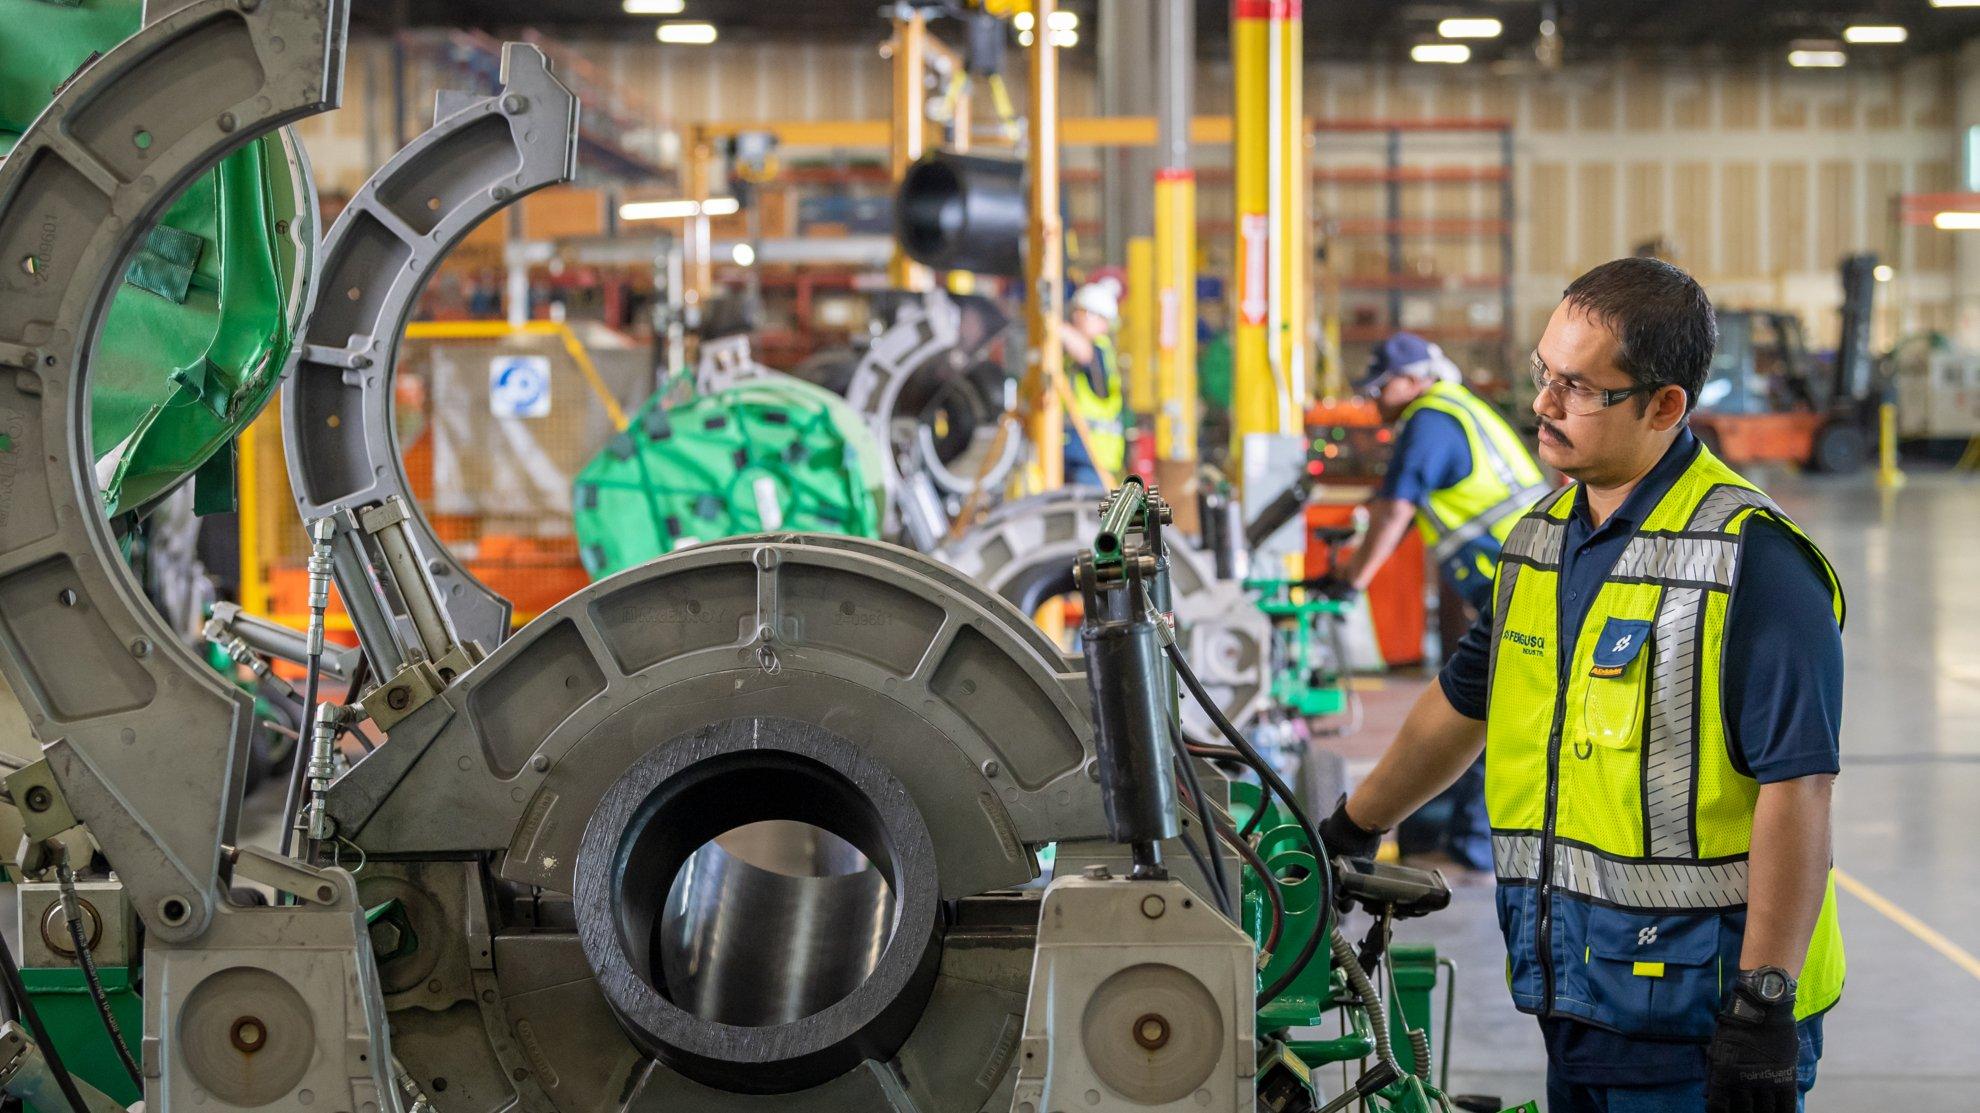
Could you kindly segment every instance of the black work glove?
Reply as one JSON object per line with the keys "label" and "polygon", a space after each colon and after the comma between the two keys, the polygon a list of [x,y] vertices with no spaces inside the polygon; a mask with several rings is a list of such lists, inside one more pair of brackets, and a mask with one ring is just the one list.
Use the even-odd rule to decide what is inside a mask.
{"label": "black work glove", "polygon": [[1314,590],[1337,603],[1352,603],[1361,593],[1361,589],[1337,576],[1326,576],[1314,585]]}
{"label": "black work glove", "polygon": [[1795,1113],[1798,1093],[1797,1072],[1799,1049],[1792,992],[1780,1002],[1768,1003],[1743,980],[1735,983],[1719,1016],[1716,1032],[1707,1047],[1706,1113]]}
{"label": "black work glove", "polygon": [[1344,857],[1367,860],[1374,859],[1379,848],[1382,835],[1381,831],[1370,831],[1357,825],[1348,815],[1346,809],[1346,796],[1343,795],[1334,811],[1318,825],[1317,832],[1330,857]]}

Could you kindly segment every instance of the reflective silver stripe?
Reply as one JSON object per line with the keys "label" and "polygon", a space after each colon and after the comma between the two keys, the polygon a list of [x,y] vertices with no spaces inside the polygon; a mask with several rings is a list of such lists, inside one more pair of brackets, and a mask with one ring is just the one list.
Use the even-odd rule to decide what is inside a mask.
{"label": "reflective silver stripe", "polygon": [[1564,543],[1565,523],[1536,511],[1526,516],[1512,530],[1502,548],[1502,557],[1514,557],[1548,568],[1558,568]]}
{"label": "reflective silver stripe", "polygon": [[1491,696],[1491,684],[1496,676],[1499,648],[1502,643],[1511,602],[1519,575],[1524,569],[1524,565],[1502,562],[1498,569],[1492,621],[1492,638],[1488,652],[1487,695],[1488,716]]}
{"label": "reflective silver stripe", "polygon": [[1696,758],[1698,668],[1701,652],[1707,589],[1674,587],[1664,590],[1655,619],[1644,748],[1644,814],[1648,852],[1653,857],[1682,856],[1692,854],[1693,792],[1692,776]]}
{"label": "reflective silver stripe", "polygon": [[[1465,546],[1487,534],[1490,530],[1509,517],[1525,512],[1551,489],[1542,485],[1514,490],[1509,498],[1455,530],[1442,534],[1433,551],[1433,559],[1441,564],[1453,557]],[[1441,523],[1433,523],[1434,528],[1441,530]]]}
{"label": "reflective silver stripe", "polygon": [[1730,591],[1739,549],[1738,539],[1732,537],[1714,538],[1647,536],[1639,534],[1630,540],[1612,569],[1611,578],[1640,579],[1710,584]]}
{"label": "reflective silver stripe", "polygon": [[1710,532],[1722,530],[1739,511],[1748,507],[1762,507],[1779,514],[1777,505],[1762,492],[1751,488],[1733,485],[1720,485],[1713,488],[1699,503],[1686,527],[1687,531]]}
{"label": "reflective silver stripe", "polygon": [[[1736,907],[1746,902],[1748,867],[1744,858],[1711,865],[1685,862],[1625,861],[1582,847],[1557,841],[1553,846],[1552,888],[1627,908],[1663,910],[1706,910]],[[1495,871],[1502,882],[1538,881],[1542,838],[1534,834],[1493,834]]]}

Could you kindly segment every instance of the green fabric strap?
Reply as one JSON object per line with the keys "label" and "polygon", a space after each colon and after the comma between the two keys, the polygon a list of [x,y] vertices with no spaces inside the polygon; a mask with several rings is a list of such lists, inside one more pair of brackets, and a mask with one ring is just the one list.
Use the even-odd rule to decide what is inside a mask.
{"label": "green fabric strap", "polygon": [[154,228],[127,271],[125,283],[179,304],[184,304],[188,298],[193,278],[205,245],[201,236],[163,225]]}

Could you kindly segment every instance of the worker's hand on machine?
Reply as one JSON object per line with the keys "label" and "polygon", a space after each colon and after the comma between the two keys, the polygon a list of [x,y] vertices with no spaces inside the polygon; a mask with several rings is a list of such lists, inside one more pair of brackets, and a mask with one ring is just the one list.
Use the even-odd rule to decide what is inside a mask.
{"label": "worker's hand on machine", "polygon": [[1327,598],[1339,602],[1351,602],[1360,595],[1360,589],[1344,578],[1333,576],[1327,576],[1306,582],[1310,589]]}
{"label": "worker's hand on machine", "polygon": [[1720,1013],[1717,1028],[1708,1048],[1706,1113],[1795,1113],[1797,1102],[1798,1037],[1791,991],[1783,1000],[1769,1002],[1741,981],[1735,983]]}
{"label": "worker's hand on machine", "polygon": [[1371,831],[1361,827],[1348,816],[1346,808],[1346,796],[1343,794],[1335,810],[1318,825],[1317,832],[1330,857],[1341,857],[1373,861],[1379,849],[1383,831]]}

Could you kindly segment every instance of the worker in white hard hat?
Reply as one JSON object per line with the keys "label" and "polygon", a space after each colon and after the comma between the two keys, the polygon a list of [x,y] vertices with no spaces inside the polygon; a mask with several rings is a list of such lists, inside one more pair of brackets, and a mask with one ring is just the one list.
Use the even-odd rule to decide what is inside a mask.
{"label": "worker in white hard hat", "polygon": [[1086,440],[1083,444],[1069,416],[1065,436],[1064,459],[1065,483],[1069,486],[1102,484],[1101,472],[1119,480],[1126,461],[1125,407],[1118,361],[1111,334],[1120,318],[1120,285],[1110,278],[1080,286],[1070,301],[1069,326],[1062,335],[1074,407],[1086,428]]}

